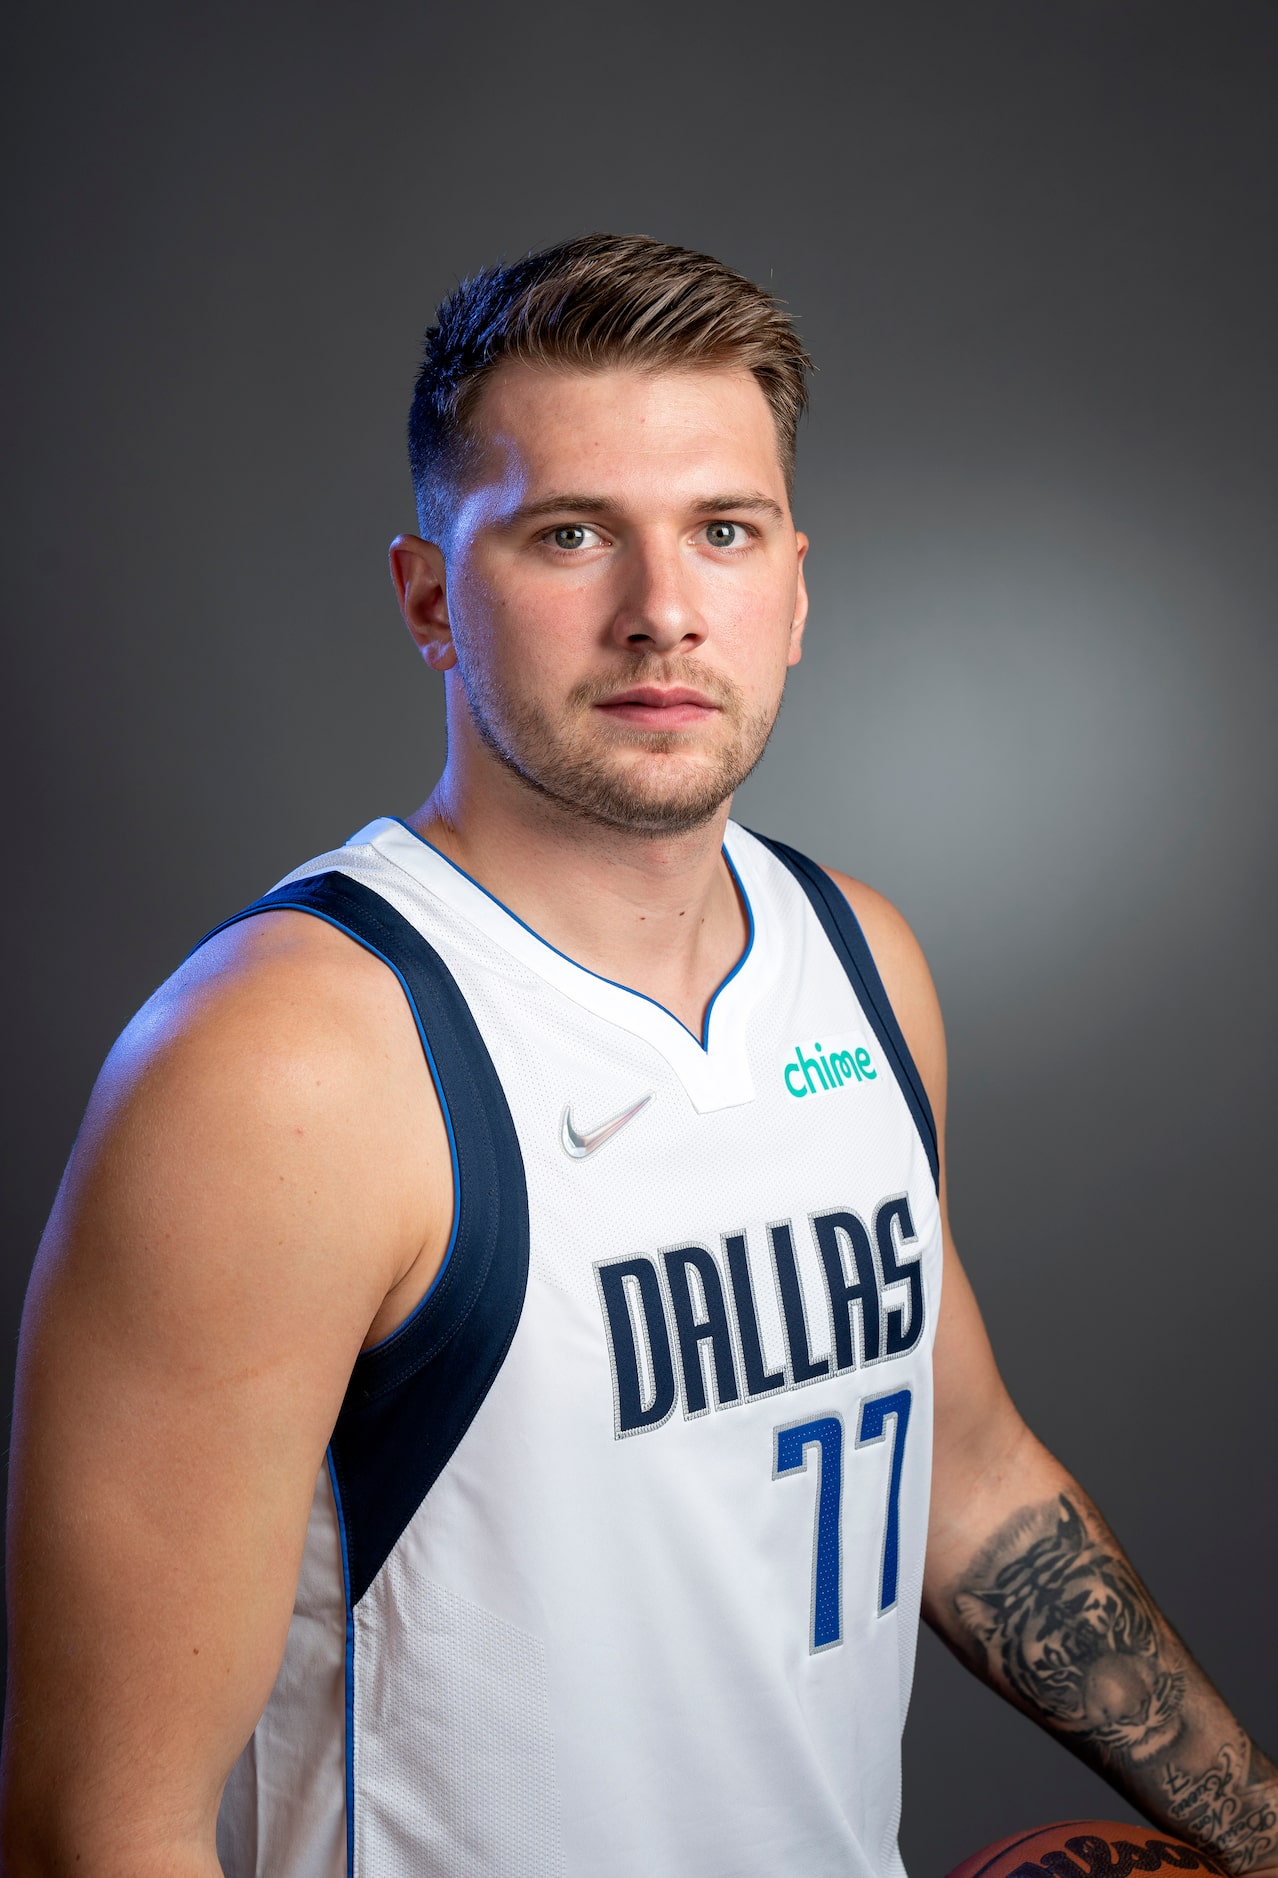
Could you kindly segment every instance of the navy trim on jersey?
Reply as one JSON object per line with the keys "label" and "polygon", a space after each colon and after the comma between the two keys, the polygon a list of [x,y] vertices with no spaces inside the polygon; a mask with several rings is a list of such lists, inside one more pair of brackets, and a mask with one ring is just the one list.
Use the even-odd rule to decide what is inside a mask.
{"label": "navy trim on jersey", "polygon": [[931,1105],[861,928],[848,901],[829,875],[813,861],[772,837],[755,836],[776,856],[802,887],[852,985],[884,1051],[894,1063],[899,1086],[910,1109],[926,1153],[934,1181],[939,1191],[939,1160],[937,1132]]}
{"label": "navy trim on jersey", "polygon": [[378,893],[335,870],[277,888],[214,931],[262,912],[291,909],[322,918],[384,961],[397,977],[407,995],[449,1129],[454,1162],[454,1226],[451,1253],[425,1300],[393,1334],[357,1357],[331,1442],[333,1476],[343,1520],[350,1609],[358,1603],[461,1441],[502,1366],[522,1311],[528,1273],[529,1237],[526,1180],[517,1135],[499,1078],[464,997],[446,965],[421,934]]}

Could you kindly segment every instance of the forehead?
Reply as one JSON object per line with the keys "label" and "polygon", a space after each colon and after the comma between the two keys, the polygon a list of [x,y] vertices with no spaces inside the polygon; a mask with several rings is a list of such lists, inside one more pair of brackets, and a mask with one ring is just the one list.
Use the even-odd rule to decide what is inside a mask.
{"label": "forehead", "polygon": [[521,501],[546,488],[593,489],[605,494],[663,488],[670,496],[707,482],[719,489],[753,486],[786,503],[785,482],[772,413],[753,373],[739,368],[683,369],[660,371],[567,369],[507,361],[499,366],[483,389],[470,424],[478,446],[470,485],[505,485]]}

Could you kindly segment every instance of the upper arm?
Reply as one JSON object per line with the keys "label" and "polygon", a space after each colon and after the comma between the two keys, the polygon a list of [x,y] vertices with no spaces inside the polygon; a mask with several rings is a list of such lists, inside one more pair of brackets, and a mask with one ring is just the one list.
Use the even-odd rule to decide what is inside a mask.
{"label": "upper arm", "polygon": [[922,947],[899,911],[873,888],[830,870],[857,915],[930,1101],[937,1129],[944,1250],[942,1301],[933,1356],[934,1396],[933,1482],[928,1555],[928,1582],[934,1581],[985,1476],[1001,1468],[1027,1433],[999,1374],[977,1302],[954,1246],[948,1218],[945,1136],[947,1092],[947,1053],[940,1005]]}
{"label": "upper arm", "polygon": [[36,1264],[21,1335],[10,1510],[11,1667],[5,1757],[5,1832],[11,1848],[28,1845],[32,1815],[58,1797],[54,1844],[103,1857],[117,1832],[125,1858],[153,1832],[172,1844],[209,1844],[223,1781],[267,1700],[282,1654],[314,1485],[354,1360],[384,1301],[434,1238],[442,1239],[451,1202],[446,1145],[415,1033],[389,972],[305,915],[279,914],[216,941],[134,1020],[100,1077]]}

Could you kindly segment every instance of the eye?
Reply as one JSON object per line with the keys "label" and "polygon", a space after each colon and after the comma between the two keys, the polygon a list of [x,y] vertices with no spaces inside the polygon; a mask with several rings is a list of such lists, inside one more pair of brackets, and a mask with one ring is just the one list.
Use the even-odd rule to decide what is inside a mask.
{"label": "eye", "polygon": [[708,544],[717,548],[739,548],[745,545],[750,536],[743,524],[727,521],[713,521],[707,525],[705,533]]}
{"label": "eye", "polygon": [[559,550],[571,552],[593,545],[598,539],[596,531],[583,525],[575,524],[566,524],[555,528],[550,535],[551,542]]}

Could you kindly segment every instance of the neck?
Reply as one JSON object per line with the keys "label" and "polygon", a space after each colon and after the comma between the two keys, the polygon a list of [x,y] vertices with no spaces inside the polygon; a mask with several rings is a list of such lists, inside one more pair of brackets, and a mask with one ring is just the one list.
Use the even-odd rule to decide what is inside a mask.
{"label": "neck", "polygon": [[656,835],[600,826],[566,810],[503,770],[463,782],[451,762],[429,800],[409,820],[411,828],[474,878],[550,944],[586,968],[652,997],[699,1035],[709,1000],[745,949],[748,927],[745,910],[721,851],[729,804],[725,802],[712,820],[688,832]]}

